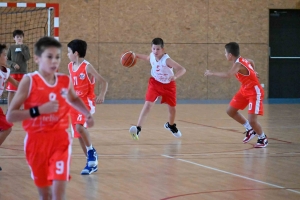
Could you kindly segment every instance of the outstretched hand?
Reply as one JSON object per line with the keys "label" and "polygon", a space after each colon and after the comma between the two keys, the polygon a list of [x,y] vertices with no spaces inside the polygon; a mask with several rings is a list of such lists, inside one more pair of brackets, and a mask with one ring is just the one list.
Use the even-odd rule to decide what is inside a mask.
{"label": "outstretched hand", "polygon": [[102,104],[104,101],[104,96],[100,95],[96,98],[95,102],[98,104]]}
{"label": "outstretched hand", "polygon": [[213,74],[210,70],[206,70],[204,74],[206,76],[212,76]]}
{"label": "outstretched hand", "polygon": [[89,126],[89,128],[94,126],[94,121],[92,115],[88,115],[86,118],[86,123],[88,128]]}
{"label": "outstretched hand", "polygon": [[256,76],[259,80],[260,78],[259,74],[255,71]]}

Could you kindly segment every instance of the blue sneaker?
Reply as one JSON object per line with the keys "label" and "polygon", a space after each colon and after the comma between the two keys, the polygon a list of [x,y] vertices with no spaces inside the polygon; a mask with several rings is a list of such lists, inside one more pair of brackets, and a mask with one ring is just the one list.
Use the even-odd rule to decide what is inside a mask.
{"label": "blue sneaker", "polygon": [[98,155],[95,149],[93,147],[93,149],[88,151],[87,154],[88,155],[87,158],[87,166],[90,167],[97,167],[98,163]]}
{"label": "blue sneaker", "polygon": [[98,168],[97,166],[93,167],[89,167],[88,164],[87,164],[85,168],[81,171],[81,175],[89,175],[95,172],[97,172]]}

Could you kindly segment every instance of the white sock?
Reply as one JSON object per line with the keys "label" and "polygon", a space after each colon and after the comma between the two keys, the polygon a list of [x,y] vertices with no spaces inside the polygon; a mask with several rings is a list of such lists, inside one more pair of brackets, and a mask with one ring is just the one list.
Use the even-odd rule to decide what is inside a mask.
{"label": "white sock", "polygon": [[87,151],[94,149],[93,148],[92,143],[90,146],[86,146]]}
{"label": "white sock", "polygon": [[258,139],[264,139],[265,137],[264,131],[261,135],[258,135]]}
{"label": "white sock", "polygon": [[250,126],[248,119],[245,124],[242,125],[245,127],[246,131],[251,130],[252,129],[251,124]]}

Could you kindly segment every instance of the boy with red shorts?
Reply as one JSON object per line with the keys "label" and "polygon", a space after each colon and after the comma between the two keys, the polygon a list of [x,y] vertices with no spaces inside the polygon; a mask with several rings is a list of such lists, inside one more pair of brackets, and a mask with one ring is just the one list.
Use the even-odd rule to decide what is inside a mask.
{"label": "boy with red shorts", "polygon": [[[18,86],[18,82],[10,76],[10,69],[5,67],[6,65],[7,58],[6,51],[6,45],[4,44],[0,44],[0,98],[5,88],[5,84],[8,82],[12,84],[16,87]],[[0,108],[0,147],[10,133],[12,129],[12,123],[7,122],[6,118],[1,107]],[[0,171],[2,170],[0,166]]]}
{"label": "boy with red shorts", "polygon": [[[13,37],[16,43],[15,45],[10,46],[8,51],[7,58],[8,56],[7,64],[11,71],[11,77],[20,82],[23,76],[23,75],[27,73],[27,62],[30,58],[30,51],[27,45],[23,44],[24,34],[25,33],[21,30],[17,30],[13,31]],[[6,90],[8,91],[8,107],[12,100],[17,90],[17,88],[13,85],[9,83],[8,82]]]}
{"label": "boy with red shorts", "polygon": [[[251,59],[246,59],[240,56],[239,47],[238,43],[231,42],[225,45],[225,55],[227,60],[233,62],[232,68],[227,72],[212,72],[206,69],[205,76],[216,76],[218,77],[229,78],[235,75],[237,79],[241,84],[240,88],[231,101],[228,109],[227,110],[227,114],[246,128],[246,136],[243,141],[245,143],[249,142],[257,133],[258,139],[255,148],[263,148],[268,145],[268,141],[267,137],[262,130],[261,126],[257,120],[257,115],[263,115],[263,105],[264,91],[258,79],[257,74],[254,69],[254,63]],[[243,110],[248,104],[248,120],[242,115],[237,110]]]}
{"label": "boy with red shorts", "polygon": [[[141,129],[144,122],[148,114],[155,103],[156,99],[160,96],[162,97],[161,102],[168,104],[169,112],[169,122],[165,123],[164,127],[172,133],[175,137],[179,138],[182,134],[177,128],[175,122],[174,124],[176,113],[176,85],[175,80],[183,75],[186,71],[186,69],[169,57],[169,55],[164,52],[164,41],[160,38],[156,38],[152,40],[152,52],[148,55],[139,54],[135,54],[137,58],[150,62],[152,67],[151,72],[151,76],[148,83],[148,87],[146,95],[146,100],[143,108],[140,114],[137,125],[130,128],[129,132],[134,140],[138,140]],[[173,70],[173,69],[177,70],[175,76]]]}
{"label": "boy with red shorts", "polygon": [[[24,141],[26,158],[31,170],[32,177],[38,189],[40,199],[65,199],[66,182],[70,179],[71,139],[70,135],[67,131],[69,124],[69,115],[70,105],[74,108],[79,110],[85,116],[86,122],[89,127],[93,126],[93,119],[89,111],[81,100],[76,94],[69,76],[57,72],[61,59],[61,44],[55,39],[51,37],[43,37],[37,41],[34,48],[35,60],[39,66],[39,70],[25,75],[21,81],[15,97],[12,101],[7,114],[7,120],[11,122],[18,121],[23,121],[23,127],[27,134]],[[24,105],[24,110],[19,110],[20,105]]]}
{"label": "boy with red shorts", "polygon": [[[87,44],[84,40],[76,39],[68,43],[68,56],[71,62],[68,64],[68,68],[73,84],[76,93],[90,110],[90,114],[94,114],[95,110],[95,103],[104,103],[105,95],[107,91],[108,83],[95,69],[88,61],[84,59],[86,52],[87,48]],[[84,168],[81,172],[81,175],[90,175],[98,170],[98,155],[95,149],[92,144],[91,138],[86,126],[84,117],[81,112],[73,109],[71,111],[71,120],[72,126],[71,126],[74,138],[78,138],[82,149],[85,154],[87,158],[86,166]],[[101,90],[99,95],[96,99],[94,92],[95,81],[98,81],[101,85]]]}

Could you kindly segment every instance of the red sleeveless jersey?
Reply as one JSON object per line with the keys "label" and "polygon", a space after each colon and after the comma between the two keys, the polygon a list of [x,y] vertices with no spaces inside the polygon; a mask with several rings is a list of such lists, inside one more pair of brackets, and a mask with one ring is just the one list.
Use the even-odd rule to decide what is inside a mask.
{"label": "red sleeveless jersey", "polygon": [[52,100],[57,100],[59,104],[59,109],[56,113],[46,114],[42,114],[35,118],[30,118],[23,121],[23,127],[25,131],[29,133],[44,132],[48,132],[53,131],[54,135],[57,130],[64,130],[68,129],[69,125],[69,115],[70,105],[68,104],[66,99],[70,83],[70,79],[68,75],[57,73],[55,74],[56,78],[56,83],[53,85],[49,85],[44,79],[38,72],[34,72],[25,75],[29,76],[31,80],[28,96],[24,103],[24,109],[29,109],[32,107],[39,106]]}
{"label": "red sleeveless jersey", "polygon": [[235,74],[236,77],[241,84],[241,88],[244,90],[254,89],[254,86],[257,86],[262,89],[262,88],[254,70],[250,62],[244,58],[240,57],[236,60],[236,63],[240,63],[241,64],[245,67],[246,67],[249,73],[249,75],[245,75],[240,73],[239,72]]}
{"label": "red sleeveless jersey", "polygon": [[87,98],[91,99],[91,100],[95,98],[94,90],[94,86],[95,82],[94,77],[90,80],[87,73],[86,68],[89,63],[88,61],[84,60],[79,66],[77,70],[73,70],[73,62],[71,62],[68,64],[68,68],[74,87],[74,89],[78,97],[79,96],[85,103],[85,101]]}

